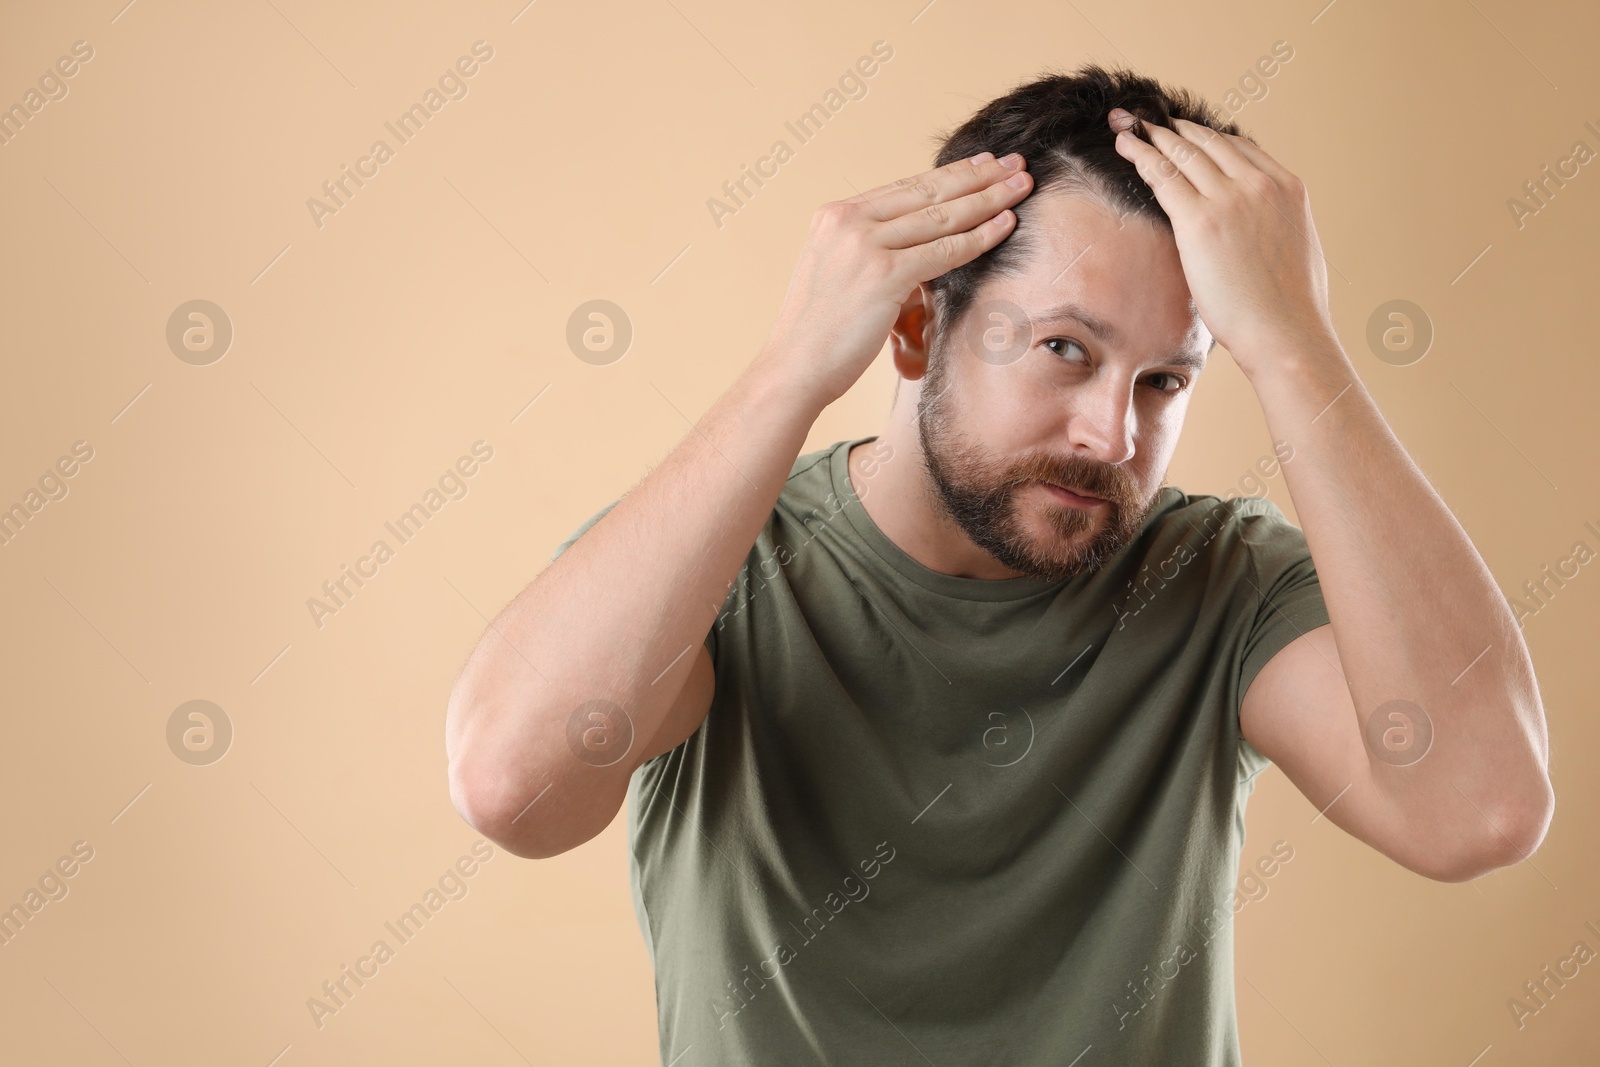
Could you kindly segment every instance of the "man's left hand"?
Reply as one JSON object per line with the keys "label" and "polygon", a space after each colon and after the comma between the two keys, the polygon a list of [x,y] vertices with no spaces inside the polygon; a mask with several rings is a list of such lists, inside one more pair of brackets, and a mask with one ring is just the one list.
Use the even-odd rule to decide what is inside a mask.
{"label": "man's left hand", "polygon": [[1151,122],[1141,123],[1150,143],[1126,129],[1138,120],[1120,107],[1108,113],[1119,153],[1134,163],[1171,220],[1180,259],[1200,319],[1249,377],[1277,352],[1304,350],[1307,341],[1338,340],[1328,310],[1326,268],[1304,183],[1247,138],[1223,133],[1187,120],[1174,119],[1174,130]]}

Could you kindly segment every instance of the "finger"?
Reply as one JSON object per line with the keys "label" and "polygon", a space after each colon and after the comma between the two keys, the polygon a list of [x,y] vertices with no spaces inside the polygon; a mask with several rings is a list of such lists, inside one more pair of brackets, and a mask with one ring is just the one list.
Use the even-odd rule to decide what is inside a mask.
{"label": "finger", "polygon": [[975,169],[995,160],[993,153],[986,150],[973,156],[954,161],[942,167],[933,168],[918,174],[896,180],[845,199],[844,203],[861,203],[873,198],[877,198],[894,191],[905,185],[924,180],[931,180],[942,171],[959,171],[957,164],[963,164]]}
{"label": "finger", "polygon": [[1013,211],[1006,209],[971,229],[943,235],[930,242],[889,251],[894,271],[900,276],[917,283],[926,282],[976,258],[997,245],[1013,231],[1016,217]]}
{"label": "finger", "polygon": [[952,170],[956,163],[965,163],[969,166],[977,166],[994,159],[995,153],[986,151],[942,166],[936,166],[919,174],[889,182],[886,185],[860,192],[852,197],[846,197],[842,203],[863,203],[870,197],[879,197],[909,182],[920,181],[926,178],[931,178],[942,170]]}
{"label": "finger", "polygon": [[[844,201],[863,204],[876,222],[892,220],[933,203],[947,201],[983,188],[1015,172],[985,152],[976,157],[961,159],[918,175],[910,176]],[[1026,161],[1020,161],[1016,169],[1025,169]]]}
{"label": "finger", "polygon": [[1002,210],[1014,207],[1032,191],[1032,176],[1023,170],[1008,172],[984,188],[953,199],[926,204],[883,223],[883,230],[875,235],[881,247],[899,249],[925,244],[945,235],[967,231],[994,217]]}
{"label": "finger", "polygon": [[1164,172],[1174,168],[1186,178],[1191,187],[1207,198],[1221,195],[1225,188],[1225,177],[1200,146],[1160,124],[1145,121],[1142,126],[1151,143],[1169,162],[1162,168]]}
{"label": "finger", "polygon": [[1225,135],[1207,126],[1181,118],[1174,118],[1176,131],[1187,140],[1201,148],[1216,167],[1230,179],[1238,180],[1253,172],[1259,172],[1259,168],[1242,154]]}
{"label": "finger", "polygon": [[1204,199],[1161,151],[1123,129],[1115,138],[1115,149],[1124,157],[1134,163],[1139,174],[1153,190],[1157,199],[1170,216],[1176,211],[1190,208]]}
{"label": "finger", "polygon": [[1281,186],[1290,186],[1296,176],[1247,137],[1236,135],[1226,135],[1228,141],[1238,152]]}

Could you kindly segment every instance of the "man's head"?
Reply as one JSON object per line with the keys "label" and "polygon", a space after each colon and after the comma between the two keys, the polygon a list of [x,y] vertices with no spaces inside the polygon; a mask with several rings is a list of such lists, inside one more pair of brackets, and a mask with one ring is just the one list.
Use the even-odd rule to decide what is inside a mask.
{"label": "man's head", "polygon": [[[1022,153],[1035,188],[1016,208],[1016,228],[1008,238],[978,258],[925,284],[908,300],[892,335],[897,371],[908,380],[918,380],[915,418],[936,507],[1003,565],[1027,574],[1056,580],[1096,569],[1131,539],[1155,505],[1197,375],[1214,341],[1195,313],[1166,212],[1133,166],[1116,151],[1107,113],[1116,106],[1166,126],[1177,116],[1229,133],[1239,132],[1196,97],[1127,71],[1090,66],[1030,82],[988,104],[946,138],[934,162],[937,167],[981,152]],[[1043,483],[1072,486],[1105,499],[1090,509],[1073,506]]]}

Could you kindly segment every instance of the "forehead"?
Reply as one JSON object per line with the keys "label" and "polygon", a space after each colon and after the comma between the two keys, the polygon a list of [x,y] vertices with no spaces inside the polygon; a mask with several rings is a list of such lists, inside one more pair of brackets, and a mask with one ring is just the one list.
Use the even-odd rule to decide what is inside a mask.
{"label": "forehead", "polygon": [[1172,233],[1153,219],[1131,214],[1120,218],[1108,205],[1082,194],[1050,191],[1019,206],[1018,238],[1026,234],[1026,254],[1016,275],[991,275],[982,295],[1010,300],[1034,317],[1065,304],[1081,305],[1110,327],[1117,343],[1102,341],[1104,347],[1143,358],[1180,349],[1203,354],[1211,347],[1212,337],[1197,315]]}

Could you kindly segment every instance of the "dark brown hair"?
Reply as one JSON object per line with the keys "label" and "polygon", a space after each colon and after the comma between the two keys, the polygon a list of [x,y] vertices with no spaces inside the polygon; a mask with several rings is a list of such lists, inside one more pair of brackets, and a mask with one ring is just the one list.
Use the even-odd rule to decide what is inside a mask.
{"label": "dark brown hair", "polygon": [[1051,73],[1020,86],[986,104],[952,132],[934,136],[940,145],[934,163],[939,167],[987,150],[997,157],[1020,151],[1035,187],[1015,209],[1015,229],[993,249],[927,283],[935,298],[934,350],[964,316],[984,281],[993,274],[1019,272],[1033,246],[1029,221],[1032,203],[1046,190],[1071,190],[1098,199],[1119,216],[1137,215],[1171,230],[1171,220],[1133,164],[1117,152],[1107,114],[1114,106],[1126,109],[1139,119],[1132,132],[1148,142],[1144,121],[1171,127],[1173,118],[1183,118],[1231,135],[1242,132],[1202,99],[1185,89],[1167,87],[1132,70],[1089,63],[1070,73]]}

